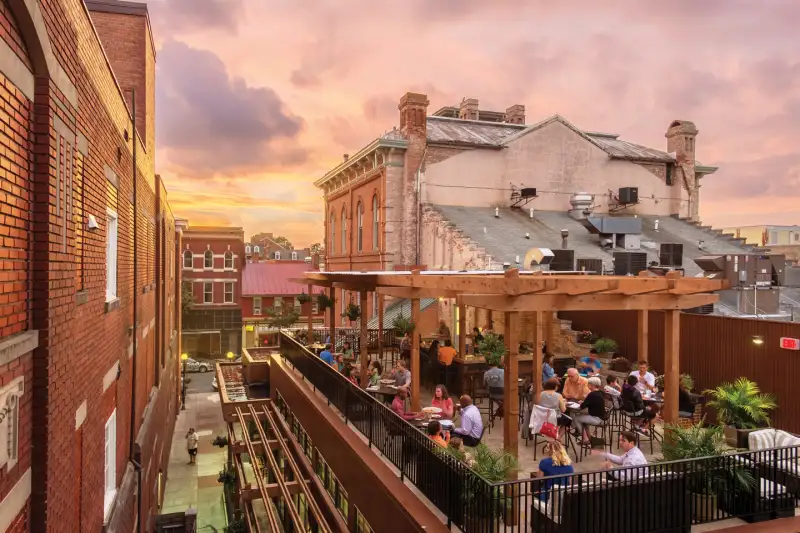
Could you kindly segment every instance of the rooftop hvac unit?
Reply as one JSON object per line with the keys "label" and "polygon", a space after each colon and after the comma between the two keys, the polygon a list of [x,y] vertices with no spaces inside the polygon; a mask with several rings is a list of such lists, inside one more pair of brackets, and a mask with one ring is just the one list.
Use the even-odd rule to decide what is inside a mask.
{"label": "rooftop hvac unit", "polygon": [[575,263],[574,250],[566,250],[561,249],[552,251],[554,255],[552,262],[550,264],[550,271],[556,271],[569,272],[575,270]]}
{"label": "rooftop hvac unit", "polygon": [[537,189],[535,188],[523,188],[520,190],[520,194],[521,198],[525,199],[530,198],[535,198],[537,195]]}
{"label": "rooftop hvac unit", "polygon": [[[590,258],[577,258],[576,271],[594,272],[598,274],[603,274],[603,263],[602,259]],[[797,277],[800,279],[800,276]]]}
{"label": "rooftop hvac unit", "polygon": [[714,309],[714,304],[707,304],[705,305],[685,310],[686,313],[705,315],[709,315],[713,313]]}
{"label": "rooftop hvac unit", "polygon": [[522,267],[523,269],[527,269],[533,266],[544,266],[548,265],[553,261],[554,255],[550,249],[546,248],[532,248],[526,253]]}
{"label": "rooftop hvac unit", "polygon": [[618,198],[620,204],[634,204],[638,202],[638,187],[623,187],[619,189]]}
{"label": "rooftop hvac unit", "polygon": [[664,243],[660,244],[659,262],[661,266],[666,266],[681,267],[683,259],[683,244],[677,243]]}
{"label": "rooftop hvac unit", "polygon": [[616,252],[613,254],[614,258],[614,274],[620,276],[630,275],[635,276],[639,274],[642,271],[647,269],[647,254],[644,252]]}
{"label": "rooftop hvac unit", "polygon": [[727,259],[725,255],[706,255],[694,259],[695,263],[705,272],[724,272],[726,267]]}

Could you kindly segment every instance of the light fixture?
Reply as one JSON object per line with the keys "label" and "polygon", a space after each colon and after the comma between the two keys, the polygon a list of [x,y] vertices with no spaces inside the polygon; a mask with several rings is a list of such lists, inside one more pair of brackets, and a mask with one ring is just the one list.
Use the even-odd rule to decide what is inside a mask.
{"label": "light fixture", "polygon": [[760,335],[755,335],[753,336],[752,337],[752,343],[758,346],[762,345],[764,342],[764,337]]}
{"label": "light fixture", "polygon": [[187,353],[182,353],[180,357],[182,361],[184,361],[188,360],[189,356]]}
{"label": "light fixture", "polygon": [[229,360],[233,360],[235,356],[234,353],[229,351],[226,355],[226,356]]}

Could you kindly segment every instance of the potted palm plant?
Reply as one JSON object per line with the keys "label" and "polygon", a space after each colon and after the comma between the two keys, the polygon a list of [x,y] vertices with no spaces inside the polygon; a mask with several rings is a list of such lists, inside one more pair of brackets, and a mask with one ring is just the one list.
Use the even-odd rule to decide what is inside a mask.
{"label": "potted palm plant", "polygon": [[487,364],[491,366],[498,366],[502,357],[506,354],[506,348],[504,342],[499,335],[492,333],[485,333],[483,339],[477,343],[478,352],[484,357]]}
{"label": "potted palm plant", "polygon": [[706,404],[716,410],[718,421],[725,426],[724,432],[726,440],[730,446],[741,448],[748,448],[747,438],[749,433],[759,428],[768,427],[770,423],[769,412],[777,407],[774,395],[762,393],[756,383],[743,377],[738,379],[733,383],[724,383],[716,388],[704,391],[711,398]]}
{"label": "potted palm plant", "polygon": [[687,428],[667,424],[664,431],[670,436],[664,439],[662,446],[662,461],[672,461],[707,458],[686,474],[691,495],[693,517],[702,522],[714,520],[717,516],[721,498],[725,498],[725,493],[746,494],[753,490],[755,483],[754,477],[750,471],[740,467],[731,467],[731,462],[713,459],[726,455],[725,439],[722,427],[694,425]]}

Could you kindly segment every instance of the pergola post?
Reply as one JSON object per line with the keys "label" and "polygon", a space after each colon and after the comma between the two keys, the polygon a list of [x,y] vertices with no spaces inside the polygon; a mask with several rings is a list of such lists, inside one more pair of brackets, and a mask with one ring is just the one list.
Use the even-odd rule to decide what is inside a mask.
{"label": "pergola post", "polygon": [[360,305],[361,309],[360,324],[360,351],[361,379],[362,388],[368,386],[368,374],[369,358],[368,347],[367,324],[367,313],[366,311],[368,303],[367,295],[367,291],[362,290],[360,293]]}
{"label": "pergola post", "polygon": [[[504,333],[506,348],[504,379],[503,424],[503,434],[504,450],[518,458],[519,395],[518,390],[518,374],[519,364],[518,360],[519,344],[518,332],[519,316],[517,312],[505,312],[505,329]],[[516,479],[516,471],[512,475],[512,479]]]}
{"label": "pergola post", "polygon": [[542,371],[543,359],[541,347],[543,336],[543,325],[545,312],[539,311],[533,311],[534,352],[532,358],[532,382],[533,380],[532,401],[535,403],[542,388],[542,382],[543,378]]}
{"label": "pergola post", "polygon": [[420,335],[417,328],[419,328],[421,311],[420,310],[420,298],[411,298],[411,321],[416,325],[412,335],[410,368],[412,377],[411,390],[411,410],[418,413],[421,409],[420,386]]}
{"label": "pergola post", "polygon": [[637,354],[639,360],[648,360],[649,332],[649,314],[648,310],[640,310],[637,312],[638,326],[638,345]]}
{"label": "pergola post", "polygon": [[[335,352],[336,338],[336,289],[332,287],[329,290],[330,307],[329,308],[330,337],[331,344]],[[324,339],[323,342],[324,345]]]}
{"label": "pergola post", "polygon": [[[548,311],[544,312],[542,341],[548,345],[548,350],[552,350],[551,340],[552,336],[552,332],[554,320],[554,312]],[[541,345],[539,345],[535,348],[541,352]]]}
{"label": "pergola post", "polygon": [[458,325],[459,329],[458,336],[458,348],[459,354],[462,358],[466,356],[466,316],[467,310],[465,304],[458,304],[458,311],[459,314],[458,319]]}
{"label": "pergola post", "polygon": [[674,424],[678,422],[680,371],[679,353],[680,347],[680,310],[666,310],[665,315],[665,343],[664,396],[664,408],[663,417],[665,422]]}
{"label": "pergola post", "polygon": [[487,319],[486,326],[492,329],[493,329],[493,312],[490,308],[488,311],[487,309]]}
{"label": "pergola post", "polygon": [[[313,316],[312,311],[313,307],[313,303],[310,299],[307,305],[308,314],[307,325],[308,330],[307,339],[307,344],[309,345],[314,344],[313,331]],[[308,292],[309,298],[312,298],[314,286],[309,284],[308,287]]]}
{"label": "pergola post", "polygon": [[379,294],[377,299],[378,307],[377,311],[378,321],[378,358],[382,365],[383,356],[384,331],[384,295]]}

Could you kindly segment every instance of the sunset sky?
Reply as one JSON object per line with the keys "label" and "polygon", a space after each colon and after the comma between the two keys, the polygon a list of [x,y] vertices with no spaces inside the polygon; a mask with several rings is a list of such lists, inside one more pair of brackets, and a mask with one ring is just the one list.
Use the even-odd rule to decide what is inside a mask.
{"label": "sunset sky", "polygon": [[284,235],[301,247],[322,240],[322,197],[311,183],[339,162],[343,153],[352,153],[398,122],[397,102],[409,90],[428,94],[432,111],[470,97],[479,99],[481,108],[501,111],[513,104],[524,104],[529,124],[558,113],[582,129],[617,133],[631,141],[665,150],[664,133],[672,119],[693,120],[698,127],[697,154],[702,164],[720,166],[718,173],[705,179],[701,193],[701,220],[714,225],[800,224],[797,203],[800,196],[800,13],[795,0],[677,0],[666,2],[623,0],[554,2],[535,0],[154,0],[149,3],[157,49],[157,169],[165,178],[174,212],[194,224],[218,223],[244,226],[247,237],[262,230]]}

